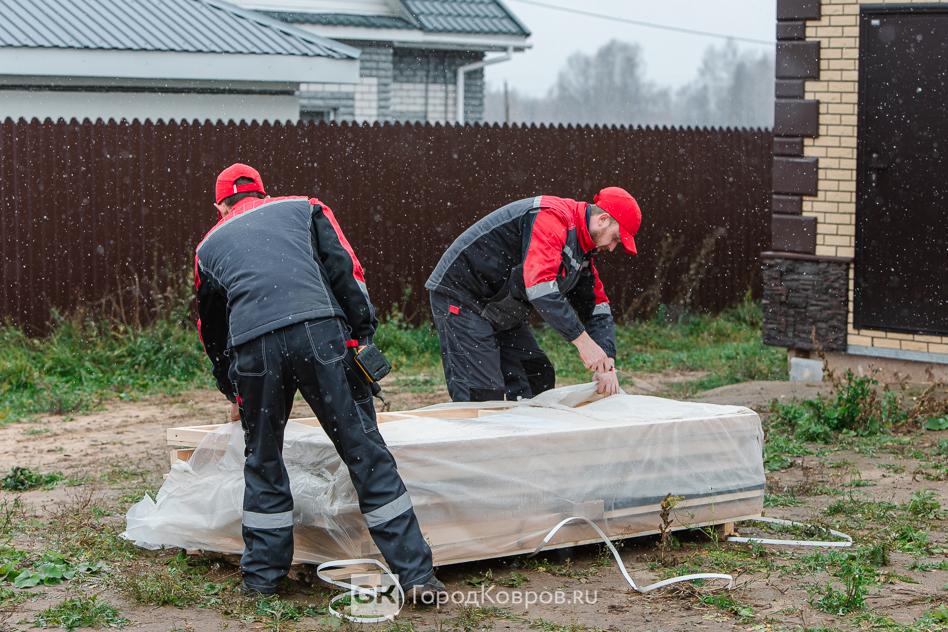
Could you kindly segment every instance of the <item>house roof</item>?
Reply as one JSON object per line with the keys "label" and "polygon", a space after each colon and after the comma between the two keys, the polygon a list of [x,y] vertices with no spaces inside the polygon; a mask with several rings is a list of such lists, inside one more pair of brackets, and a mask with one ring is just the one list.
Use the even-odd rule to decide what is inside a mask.
{"label": "house roof", "polygon": [[259,13],[242,9],[222,0],[0,0],[0,48],[34,48],[282,55],[339,59],[357,59],[360,53],[356,49],[292,26]]}
{"label": "house roof", "polygon": [[419,24],[423,30],[430,32],[439,32],[516,35],[527,37],[531,34],[525,27],[499,0],[401,0],[401,4]]}
{"label": "house roof", "polygon": [[277,19],[290,23],[315,25],[391,29],[413,29],[428,33],[456,33],[460,34],[529,36],[530,32],[500,0],[398,0],[404,16],[334,13],[269,11],[264,13]]}

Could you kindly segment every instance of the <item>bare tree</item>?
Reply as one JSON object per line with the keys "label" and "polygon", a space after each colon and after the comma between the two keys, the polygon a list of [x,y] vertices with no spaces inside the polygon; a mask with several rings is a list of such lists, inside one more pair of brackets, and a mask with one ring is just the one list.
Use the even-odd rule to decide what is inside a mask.
{"label": "bare tree", "polygon": [[641,124],[655,122],[668,107],[669,95],[667,90],[661,90],[645,79],[640,45],[611,40],[591,56],[576,52],[569,57],[550,93],[550,99],[555,105],[554,118],[563,122],[619,124]]}
{"label": "bare tree", "polygon": [[488,90],[485,101],[485,121],[507,121],[505,106],[509,101],[509,118],[511,122],[639,125],[644,124],[664,124],[706,126],[771,126],[773,121],[774,52],[757,54],[740,50],[731,40],[720,47],[711,46],[706,49],[698,75],[693,81],[673,92],[646,80],[640,46],[613,39],[593,54],[573,53],[559,73],[556,82],[545,97],[531,97],[511,90],[505,102],[503,91]]}
{"label": "bare tree", "polygon": [[706,126],[771,126],[773,122],[774,78],[774,60],[772,54],[756,54],[739,50],[732,40],[719,47],[710,46],[706,49],[698,75],[695,80],[676,91],[674,118],[678,124]]}

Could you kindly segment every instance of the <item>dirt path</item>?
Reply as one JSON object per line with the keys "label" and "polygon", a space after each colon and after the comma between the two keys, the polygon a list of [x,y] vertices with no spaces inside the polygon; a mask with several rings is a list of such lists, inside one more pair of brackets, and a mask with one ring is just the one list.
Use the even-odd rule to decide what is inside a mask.
{"label": "dirt path", "polygon": [[[210,607],[140,606],[119,588],[118,575],[133,573],[162,578],[173,564],[174,552],[153,553],[133,549],[114,538],[123,526],[124,510],[146,490],[156,490],[168,466],[165,431],[169,427],[222,421],[229,407],[217,392],[195,391],[176,396],[110,404],[106,410],[73,418],[53,417],[0,427],[0,442],[9,448],[0,455],[0,472],[16,466],[63,473],[68,479],[51,489],[20,493],[0,492],[0,516],[14,516],[17,524],[4,526],[16,548],[37,551],[70,545],[57,538],[57,531],[89,539],[90,546],[113,547],[110,569],[85,579],[30,590],[26,601],[6,600],[0,612],[0,628],[29,629],[38,613],[72,596],[96,594],[116,607],[134,630],[285,629],[330,629],[329,619],[292,612],[274,613],[226,591],[219,601],[203,599]],[[800,629],[829,626],[873,628],[855,615],[833,617],[811,607],[807,586],[830,581],[825,568],[802,567],[806,552],[711,543],[699,532],[681,537],[680,548],[669,551],[664,564],[658,564],[659,550],[653,537],[623,543],[622,557],[638,583],[658,580],[676,566],[740,573],[736,590],[725,593],[711,587],[670,589],[647,595],[632,593],[598,545],[551,553],[544,562],[517,558],[448,567],[438,573],[451,590],[477,594],[491,586],[490,599],[426,610],[405,609],[392,630],[547,630],[558,632],[589,630]],[[788,505],[766,508],[767,514],[803,521],[819,520],[833,503],[863,501],[904,506],[918,490],[930,489],[943,507],[948,500],[945,480],[930,475],[934,450],[947,433],[930,432],[902,444],[855,451],[844,450],[797,458],[791,468],[768,475],[768,492]],[[926,567],[938,565],[938,548],[947,545],[944,519],[926,534],[930,555],[891,551],[885,571],[890,582],[870,587],[866,611],[907,625],[945,601],[948,573]],[[701,401],[747,405],[763,413],[771,400],[815,396],[820,387],[782,382],[754,382],[723,387],[700,395]],[[389,389],[394,410],[443,401],[446,396],[433,378],[422,376]],[[527,611],[513,602],[515,593],[539,595],[545,591],[561,591],[570,599],[580,590],[583,603],[534,604]],[[232,585],[238,572],[230,563],[203,560],[197,563],[208,581]],[[324,606],[329,592],[301,584],[291,599],[301,609],[307,605]],[[662,378],[648,378],[628,390],[643,392],[662,387]],[[305,404],[295,406],[296,417],[310,414]],[[70,523],[88,513],[89,527]]]}

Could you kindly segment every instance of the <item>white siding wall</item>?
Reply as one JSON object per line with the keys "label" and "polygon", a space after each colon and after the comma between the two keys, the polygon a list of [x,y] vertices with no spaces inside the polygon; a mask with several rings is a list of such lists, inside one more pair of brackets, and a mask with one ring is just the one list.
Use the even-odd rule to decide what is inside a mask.
{"label": "white siding wall", "polygon": [[69,118],[110,119],[168,120],[278,121],[297,121],[299,117],[299,102],[296,95],[199,94],[170,94],[135,92],[96,92],[0,90],[0,118]]}

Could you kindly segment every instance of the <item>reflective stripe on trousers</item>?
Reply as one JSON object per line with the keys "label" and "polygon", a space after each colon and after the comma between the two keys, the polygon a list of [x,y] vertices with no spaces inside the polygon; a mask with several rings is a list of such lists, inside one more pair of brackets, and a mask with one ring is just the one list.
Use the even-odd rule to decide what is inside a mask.
{"label": "reflective stripe on trousers", "polygon": [[242,526],[255,529],[275,529],[293,526],[293,510],[275,513],[261,513],[244,510],[242,521]]}
{"label": "reflective stripe on trousers", "polygon": [[412,508],[412,503],[407,491],[393,501],[383,506],[364,514],[363,515],[367,525],[370,528],[386,523]]}

